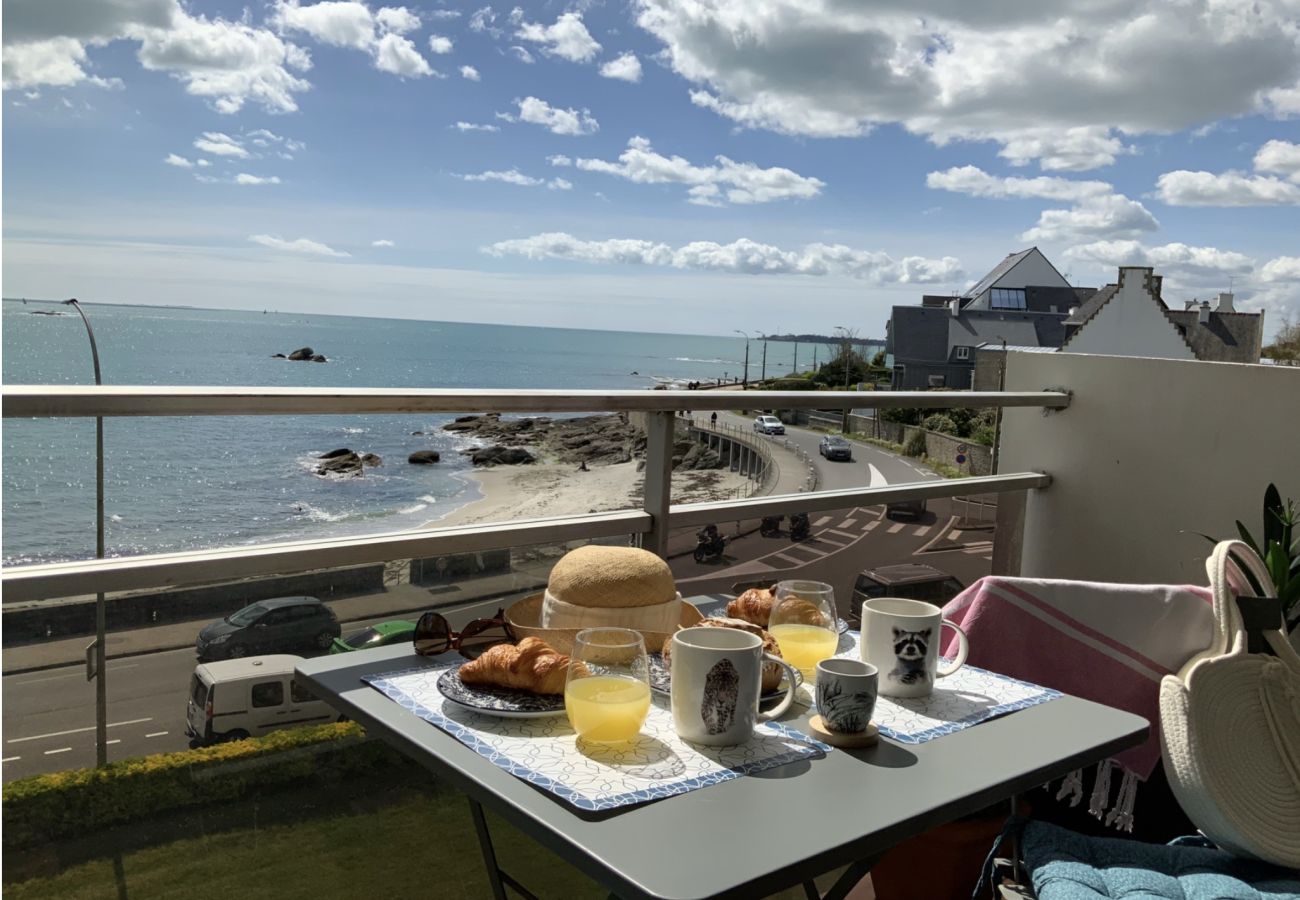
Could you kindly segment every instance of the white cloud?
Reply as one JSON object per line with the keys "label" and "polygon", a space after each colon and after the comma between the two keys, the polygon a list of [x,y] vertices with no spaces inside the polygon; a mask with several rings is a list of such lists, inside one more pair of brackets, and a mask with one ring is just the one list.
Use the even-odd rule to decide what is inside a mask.
{"label": "white cloud", "polygon": [[618,57],[603,64],[599,71],[600,75],[607,78],[622,80],[634,83],[640,82],[642,75],[642,66],[637,56],[631,52],[626,52]]}
{"label": "white cloud", "polygon": [[265,177],[244,173],[239,173],[234,178],[234,183],[238,185],[252,186],[270,184],[279,184],[281,179],[277,176],[269,176]]}
{"label": "white cloud", "polygon": [[1300,57],[1293,0],[1135,0],[1131,2],[1052,0],[1031,4],[962,3],[951,0],[886,0],[871,4],[826,0],[634,0],[638,24],[661,43],[663,61],[696,87],[692,100],[742,125],[816,137],[860,135],[881,124],[894,123],[939,143],[955,139],[997,141],[1005,157],[1017,164],[1038,160],[1045,169],[1078,171],[1109,163],[1126,150],[1123,136],[1176,131],[1262,110],[1277,115],[1300,112]]}
{"label": "white cloud", "polygon": [[506,114],[497,114],[509,121],[520,121],[543,126],[555,134],[577,136],[595,133],[599,128],[598,122],[587,109],[579,110],[568,108],[553,107],[543,100],[530,96],[522,100],[515,100],[518,107],[517,117]]}
{"label": "white cloud", "polygon": [[723,199],[733,204],[753,204],[793,198],[810,198],[818,195],[826,184],[820,179],[804,176],[782,167],[762,168],[752,163],[738,163],[724,156],[715,157],[716,165],[698,166],[679,156],[666,157],[654,151],[647,139],[637,136],[629,140],[628,146],[615,162],[596,159],[577,159],[575,164],[580,169],[618,176],[636,183],[676,183],[690,185],[690,202],[702,205],[721,205]]}
{"label": "white cloud", "polygon": [[557,177],[547,182],[548,189],[555,190],[561,190],[566,191],[571,190],[573,186],[571,182],[563,178]]}
{"label": "white cloud", "polygon": [[465,79],[473,81],[480,81],[481,77],[479,72],[475,67],[468,65],[462,65],[459,69],[460,74]]}
{"label": "white cloud", "polygon": [[514,35],[519,39],[540,44],[543,53],[573,62],[590,62],[602,47],[590,34],[584,24],[580,12],[567,12],[560,15],[554,24],[546,26],[536,23],[523,22],[520,15],[519,26]]}
{"label": "white cloud", "polygon": [[461,132],[471,132],[475,131],[482,132],[497,132],[500,130],[499,126],[488,124],[479,124],[462,121],[458,121],[452,127]]}
{"label": "white cloud", "polygon": [[742,238],[725,245],[707,241],[697,241],[675,248],[663,243],[631,239],[584,241],[565,233],[557,232],[498,242],[482,249],[485,253],[497,257],[515,255],[535,260],[551,259],[572,260],[601,264],[631,264],[690,270],[753,274],[805,275],[814,276],[840,275],[866,280],[876,284],[953,282],[963,276],[958,260],[948,257],[937,260],[914,257],[895,260],[884,252],[858,250],[842,245],[810,244],[796,252]]}
{"label": "white cloud", "polygon": [[1041,176],[1032,178],[994,176],[975,166],[954,167],[942,172],[930,172],[926,179],[926,187],[988,198],[1038,198],[1062,201],[1078,201],[1091,197],[1103,196],[1112,193],[1112,187],[1108,182],[1071,180],[1058,177]]}
{"label": "white cloud", "polygon": [[408,38],[389,33],[379,38],[374,50],[375,68],[406,78],[422,77],[435,74],[434,70],[418,52],[412,42]]}
{"label": "white cloud", "polygon": [[1260,279],[1265,282],[1278,283],[1300,282],[1300,257],[1282,256],[1270,260],[1263,265],[1260,271]]}
{"label": "white cloud", "polygon": [[369,53],[376,69],[405,78],[425,77],[436,74],[411,40],[403,35],[420,27],[419,17],[404,7],[383,7],[373,14],[366,4],[357,0],[328,0],[303,7],[298,0],[276,0],[270,20],[282,31],[302,32],[327,45],[354,49]]}
{"label": "white cloud", "polygon": [[163,162],[169,165],[181,168],[193,168],[194,164],[191,160],[174,153],[169,153]]}
{"label": "white cloud", "polygon": [[451,53],[453,49],[454,45],[452,40],[444,36],[434,34],[429,36],[428,44],[431,52],[440,55]]}
{"label": "white cloud", "polygon": [[348,253],[336,250],[322,243],[304,238],[300,238],[293,240],[285,240],[275,236],[264,234],[257,234],[248,236],[249,241],[272,249],[301,254],[337,257],[349,257]]}
{"label": "white cloud", "polygon": [[490,7],[482,7],[473,13],[469,19],[468,26],[471,31],[478,32],[485,32],[494,37],[499,37],[502,31],[494,26],[496,16]]}
{"label": "white cloud", "polygon": [[481,182],[494,181],[521,186],[537,186],[545,183],[543,179],[536,178],[522,174],[517,168],[501,171],[485,171],[481,173],[468,175],[457,175],[463,180],[469,182]]}
{"label": "white cloud", "polygon": [[1300,181],[1300,144],[1279,140],[1269,140],[1257,151],[1253,163],[1256,171],[1280,174],[1294,181]]}
{"label": "white cloud", "polygon": [[1120,194],[1086,198],[1071,209],[1051,209],[1042,211],[1036,226],[1023,233],[1022,240],[1052,242],[1127,238],[1158,229],[1159,223],[1151,213],[1139,202]]}
{"label": "white cloud", "polygon": [[1157,196],[1165,203],[1176,206],[1247,206],[1300,204],[1300,186],[1269,175],[1247,175],[1236,172],[1214,173],[1202,171],[1177,170],[1160,175],[1157,181]]}
{"label": "white cloud", "polygon": [[371,246],[378,248],[390,248],[395,247],[395,242],[388,239],[380,239],[372,241]]}
{"label": "white cloud", "polygon": [[436,20],[449,20],[459,18],[461,14],[460,10],[446,9],[438,9],[424,13],[430,18]]}
{"label": "white cloud", "polygon": [[193,146],[198,149],[214,155],[232,157],[244,159],[250,156],[249,151],[245,148],[240,140],[220,132],[205,132],[193,142]]}
{"label": "white cloud", "polygon": [[198,167],[207,167],[211,166],[211,162],[206,159],[200,158],[195,161]]}
{"label": "white cloud", "polygon": [[533,64],[535,60],[531,53],[526,48],[515,45],[509,48],[510,52],[521,62],[525,64]]}
{"label": "white cloud", "polygon": [[550,165],[558,167],[567,167],[573,165],[573,160],[568,156],[560,154],[547,156],[547,160]]}
{"label": "white cloud", "polygon": [[1254,264],[1251,258],[1238,252],[1221,250],[1214,247],[1196,247],[1177,242],[1148,247],[1135,240],[1100,241],[1071,248],[1065,252],[1068,258],[1095,263],[1111,268],[1128,265],[1152,266],[1159,272],[1167,271],[1190,278],[1215,278],[1227,275],[1243,275],[1252,271]]}

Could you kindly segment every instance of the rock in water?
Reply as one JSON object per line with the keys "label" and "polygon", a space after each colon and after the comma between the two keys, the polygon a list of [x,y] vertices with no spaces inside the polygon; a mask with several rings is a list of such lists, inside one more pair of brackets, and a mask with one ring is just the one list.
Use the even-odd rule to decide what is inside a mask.
{"label": "rock in water", "polygon": [[292,352],[288,355],[288,359],[296,361],[311,360],[315,354],[311,347],[302,347]]}
{"label": "rock in water", "polygon": [[382,465],[382,458],[376,454],[372,453],[365,453],[360,456],[363,466],[370,467],[377,467]]}
{"label": "rock in water", "polygon": [[[361,476],[364,464],[362,457],[355,452],[347,448],[339,448],[317,458],[323,461],[315,469],[315,474],[323,476],[334,475]],[[367,454],[375,459],[374,454]]]}
{"label": "rock in water", "polygon": [[410,454],[408,458],[408,463],[420,465],[426,465],[436,463],[440,461],[440,452],[431,450],[421,450]]}

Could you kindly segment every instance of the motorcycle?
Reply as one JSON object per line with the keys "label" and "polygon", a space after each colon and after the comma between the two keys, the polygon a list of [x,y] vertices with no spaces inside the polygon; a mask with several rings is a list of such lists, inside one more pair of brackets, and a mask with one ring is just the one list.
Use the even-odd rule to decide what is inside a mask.
{"label": "motorcycle", "polygon": [[711,530],[707,528],[697,533],[697,546],[693,553],[694,560],[698,563],[721,558],[725,547],[726,540],[715,528]]}
{"label": "motorcycle", "polygon": [[762,518],[760,525],[760,535],[764,537],[778,536],[781,531],[780,524],[784,517],[782,516],[767,516]]}
{"label": "motorcycle", "polygon": [[808,515],[803,513],[799,513],[791,516],[790,534],[791,540],[795,542],[806,540],[810,534],[810,523]]}

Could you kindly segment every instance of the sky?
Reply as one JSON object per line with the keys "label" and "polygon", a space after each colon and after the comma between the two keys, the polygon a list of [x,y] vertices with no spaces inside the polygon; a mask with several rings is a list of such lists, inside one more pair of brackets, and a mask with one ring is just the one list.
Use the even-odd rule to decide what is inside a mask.
{"label": "sky", "polygon": [[1154,265],[1171,306],[1234,289],[1239,310],[1266,310],[1266,335],[1300,312],[1300,9],[1295,0],[1039,0],[1033,4],[930,0],[584,0],[489,6],[447,0],[387,6],[350,0],[275,0],[247,5],[199,0],[3,0],[3,295],[678,333],[829,332],[837,326],[880,337],[891,306],[964,290],[1010,252],[1037,245],[1074,285],[1113,283],[1119,265]]}

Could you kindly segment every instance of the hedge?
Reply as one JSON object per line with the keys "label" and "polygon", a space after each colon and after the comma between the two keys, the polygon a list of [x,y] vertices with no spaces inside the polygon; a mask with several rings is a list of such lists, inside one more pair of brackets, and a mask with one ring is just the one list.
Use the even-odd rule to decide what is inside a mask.
{"label": "hedge", "polygon": [[399,762],[402,758],[380,741],[366,741],[362,727],[349,722],[278,731],[261,737],[180,752],[164,753],[111,763],[101,768],[87,768],[39,775],[11,782],[3,787],[3,845],[7,848],[20,848],[192,806],[241,799],[254,790],[282,785],[309,777],[318,781],[340,780]]}

